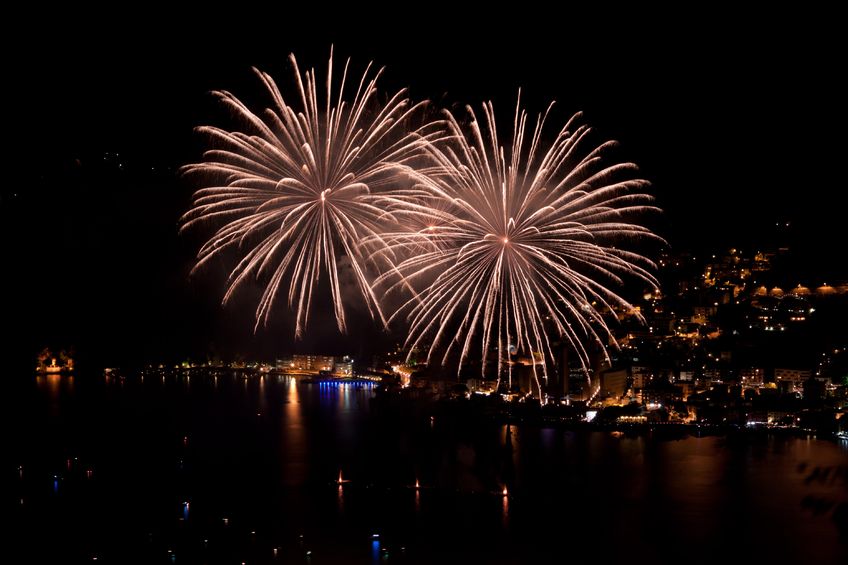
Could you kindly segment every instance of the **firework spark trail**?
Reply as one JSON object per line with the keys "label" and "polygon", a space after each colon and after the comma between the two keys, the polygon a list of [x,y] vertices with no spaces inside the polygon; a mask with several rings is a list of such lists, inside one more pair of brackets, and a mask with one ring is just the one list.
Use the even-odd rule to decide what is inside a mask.
{"label": "firework spark trail", "polygon": [[385,288],[385,294],[409,287],[418,288],[389,319],[405,317],[409,324],[407,348],[427,347],[429,363],[440,349],[442,365],[458,349],[460,367],[468,358],[476,343],[480,343],[484,374],[490,347],[498,351],[498,380],[505,373],[512,380],[508,351],[511,347],[530,356],[538,390],[539,370],[547,381],[549,360],[554,357],[548,328],[575,349],[585,369],[589,366],[589,354],[583,343],[587,338],[604,346],[604,339],[617,346],[606,319],[618,309],[632,310],[631,305],[610,286],[619,286],[629,276],[656,287],[651,271],[656,267],[648,258],[622,247],[638,239],[662,240],[637,221],[647,212],[657,211],[646,192],[647,181],[634,177],[636,166],[631,163],[604,164],[604,157],[615,142],[589,145],[589,127],[579,124],[580,113],[572,117],[548,146],[541,139],[550,108],[537,118],[531,134],[518,97],[510,146],[500,146],[492,103],[485,103],[482,127],[469,107],[471,121],[466,131],[450,112],[445,112],[449,137],[428,145],[428,153],[436,165],[416,175],[422,195],[416,207],[404,202],[405,228],[379,236],[388,249],[404,259],[375,280],[374,288]]}
{"label": "firework spark trail", "polygon": [[350,60],[345,64],[337,91],[333,91],[333,56],[331,51],[325,87],[325,105],[319,105],[319,84],[314,69],[301,74],[294,56],[290,56],[296,80],[299,109],[288,104],[271,76],[256,70],[274,104],[257,114],[227,91],[213,93],[244,123],[244,131],[228,131],[208,126],[197,129],[208,136],[215,147],[205,152],[203,162],[184,167],[185,174],[201,176],[207,186],[195,192],[192,208],[182,217],[182,230],[210,222],[220,227],[200,249],[195,271],[225,251],[237,250],[241,259],[231,273],[224,303],[249,279],[265,279],[267,283],[256,311],[256,327],[268,321],[281,287],[289,280],[288,305],[296,310],[296,337],[301,337],[308,321],[317,279],[325,270],[328,275],[338,330],[346,331],[337,260],[338,254],[348,255],[357,285],[371,314],[385,325],[386,319],[367,279],[368,258],[383,245],[380,235],[385,226],[396,223],[388,209],[400,209],[414,192],[396,186],[400,179],[409,172],[409,162],[420,156],[427,142],[439,137],[438,121],[409,131],[404,128],[426,103],[411,104],[402,89],[379,105],[376,84],[382,69],[373,74],[369,63],[349,103],[344,98]]}

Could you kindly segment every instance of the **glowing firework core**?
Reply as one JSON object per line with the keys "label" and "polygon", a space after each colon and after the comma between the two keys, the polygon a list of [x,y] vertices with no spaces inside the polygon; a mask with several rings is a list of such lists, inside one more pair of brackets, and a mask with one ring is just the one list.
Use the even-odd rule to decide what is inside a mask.
{"label": "glowing firework core", "polygon": [[[387,210],[402,207],[409,198],[397,187],[401,178],[408,175],[408,161],[420,157],[426,144],[441,133],[430,123],[416,129],[406,128],[423,104],[412,104],[401,90],[381,103],[375,85],[383,70],[372,75],[369,63],[351,99],[345,99],[349,60],[344,66],[339,87],[333,87],[333,60],[331,52],[326,81],[325,100],[319,102],[319,81],[313,69],[301,74],[294,56],[290,57],[295,73],[294,97],[299,107],[290,106],[270,75],[256,71],[268,92],[272,106],[256,113],[228,92],[214,93],[241,120],[243,131],[228,131],[208,126],[198,130],[209,137],[212,146],[204,155],[203,162],[184,167],[184,173],[201,176],[206,186],[194,194],[193,208],[182,217],[182,230],[198,224],[215,224],[218,229],[200,249],[195,270],[228,251],[240,258],[232,271],[224,302],[251,280],[262,280],[266,287],[256,310],[256,327],[267,322],[280,293],[287,291],[289,307],[296,311],[295,337],[301,337],[307,324],[319,276],[328,275],[338,330],[347,331],[341,289],[344,276],[353,279],[372,316],[386,324],[380,303],[370,287],[368,269],[380,270],[378,265],[367,264],[367,255],[383,246],[379,233],[398,222]],[[343,273],[337,260],[340,255],[347,257]]]}

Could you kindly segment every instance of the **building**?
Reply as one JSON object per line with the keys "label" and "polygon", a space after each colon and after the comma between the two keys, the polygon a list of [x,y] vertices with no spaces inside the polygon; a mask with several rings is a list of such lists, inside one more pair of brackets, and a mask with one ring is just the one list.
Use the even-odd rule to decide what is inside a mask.
{"label": "building", "polygon": [[343,356],[335,359],[334,366],[334,373],[339,376],[346,376],[348,377],[353,375],[353,359],[349,356]]}
{"label": "building", "polygon": [[616,398],[620,398],[625,394],[627,387],[628,373],[626,369],[608,369],[600,373],[601,395]]}
{"label": "building", "polygon": [[275,369],[278,371],[284,371],[282,372],[288,371],[294,368],[294,363],[293,358],[289,357],[283,358],[277,358],[275,361]]}
{"label": "building", "polygon": [[642,395],[643,403],[647,405],[669,405],[676,401],[682,400],[683,396],[683,392],[680,386],[676,386],[664,379],[659,379],[652,382],[643,389]]}
{"label": "building", "polygon": [[332,372],[334,367],[334,360],[332,356],[310,355],[294,355],[292,359],[293,369],[301,371],[312,372],[327,371]]}
{"label": "building", "polygon": [[764,372],[762,368],[754,367],[748,367],[740,371],[741,381],[743,385],[752,386],[761,386],[764,381]]}
{"label": "building", "polygon": [[676,380],[679,382],[693,382],[695,375],[694,371],[690,370],[681,370]]}
{"label": "building", "polygon": [[652,372],[648,367],[644,366],[635,365],[631,367],[632,385],[634,389],[640,390],[652,380]]}
{"label": "building", "polygon": [[803,382],[807,380],[812,374],[811,370],[801,369],[775,368],[774,375],[776,383],[786,382],[791,383],[791,386],[795,388],[800,388]]}

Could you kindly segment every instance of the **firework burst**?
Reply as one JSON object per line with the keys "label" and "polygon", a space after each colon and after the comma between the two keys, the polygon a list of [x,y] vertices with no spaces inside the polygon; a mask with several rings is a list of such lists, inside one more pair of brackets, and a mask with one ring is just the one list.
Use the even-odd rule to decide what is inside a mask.
{"label": "firework burst", "polygon": [[[206,186],[194,193],[193,206],[182,218],[182,230],[201,224],[214,224],[218,228],[199,251],[195,271],[224,252],[236,252],[240,259],[231,273],[224,303],[248,280],[260,280],[266,285],[256,311],[256,324],[267,323],[281,289],[287,284],[288,306],[296,311],[296,336],[300,338],[307,325],[317,281],[322,274],[327,274],[338,330],[347,331],[341,293],[338,259],[347,255],[358,288],[372,316],[385,324],[386,319],[368,281],[368,257],[383,244],[379,232],[396,221],[388,210],[400,207],[407,195],[396,185],[408,169],[408,165],[437,134],[432,125],[410,130],[406,127],[423,103],[411,104],[403,89],[380,103],[376,85],[383,69],[373,73],[367,66],[349,102],[345,100],[349,61],[345,64],[337,90],[333,84],[333,57],[331,52],[325,84],[320,86],[314,69],[301,73],[292,54],[296,88],[296,106],[289,105],[270,75],[256,70],[273,104],[257,114],[225,90],[214,93],[243,125],[241,131],[227,131],[213,127],[197,128],[208,137],[213,148],[205,152],[203,162],[184,167],[185,174],[201,176]],[[324,100],[319,100],[318,90],[324,91]]]}
{"label": "firework burst", "polygon": [[607,161],[614,141],[595,145],[589,141],[590,128],[580,123],[580,113],[572,117],[549,144],[542,137],[551,107],[536,119],[531,131],[519,100],[514,117],[511,144],[500,145],[492,103],[484,104],[482,126],[469,107],[470,122],[465,129],[450,112],[445,112],[449,138],[427,148],[434,165],[417,176],[422,194],[417,207],[405,206],[407,228],[380,237],[396,255],[406,257],[375,281],[375,288],[382,287],[386,294],[401,289],[418,288],[391,317],[405,317],[409,325],[407,348],[428,350],[428,360],[444,363],[458,351],[460,367],[478,349],[481,353],[485,373],[488,351],[497,350],[498,377],[512,378],[510,353],[530,357],[539,390],[539,373],[546,380],[553,353],[552,339],[563,339],[577,352],[585,368],[590,365],[586,341],[617,345],[607,321],[618,312],[634,310],[615,289],[630,276],[654,287],[653,262],[628,248],[637,239],[660,239],[637,221],[647,212],[656,211],[645,191],[649,183],[637,177],[635,164]]}

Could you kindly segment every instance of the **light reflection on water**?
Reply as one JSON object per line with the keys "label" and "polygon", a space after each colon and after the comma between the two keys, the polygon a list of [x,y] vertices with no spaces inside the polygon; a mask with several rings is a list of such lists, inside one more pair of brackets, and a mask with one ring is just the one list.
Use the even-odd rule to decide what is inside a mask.
{"label": "light reflection on water", "polygon": [[[527,551],[545,552],[547,545],[531,546],[535,539],[557,539],[567,533],[579,552],[603,546],[613,560],[637,554],[661,564],[697,546],[705,559],[721,557],[715,539],[775,562],[804,561],[837,562],[846,549],[831,518],[835,504],[846,502],[846,485],[815,469],[846,469],[846,446],[812,439],[761,437],[664,439],[470,421],[397,409],[376,406],[371,386],[306,383],[289,376],[247,377],[235,372],[213,377],[150,379],[73,379],[56,375],[38,377],[9,406],[21,432],[12,442],[11,456],[28,471],[15,473],[26,513],[19,521],[22,539],[55,521],[54,528],[67,547],[107,547],[173,528],[160,517],[186,500],[180,514],[187,532],[210,539],[210,548],[253,530],[289,558],[297,535],[304,532],[316,556],[334,546],[341,556],[358,554],[364,563],[373,558],[371,533],[382,531],[378,549],[394,554],[400,544],[425,561],[444,557],[428,540],[441,539],[444,547],[476,552],[491,562],[516,560]],[[231,539],[210,526],[230,518]],[[244,558],[237,541],[228,541],[234,561]],[[339,468],[351,482],[337,485]],[[81,463],[70,468],[64,462],[77,456]],[[417,479],[424,488],[409,490]],[[829,508],[817,515],[810,508]],[[769,540],[755,547],[750,540]],[[170,543],[184,534],[171,533]]]}
{"label": "light reflection on water", "polygon": [[291,486],[302,485],[306,479],[307,469],[307,449],[306,430],[303,423],[302,406],[300,400],[298,384],[295,378],[287,377],[283,384],[286,388],[286,398],[284,406],[284,417],[281,423],[283,427],[284,440],[281,448],[285,451],[282,477],[285,484]]}

